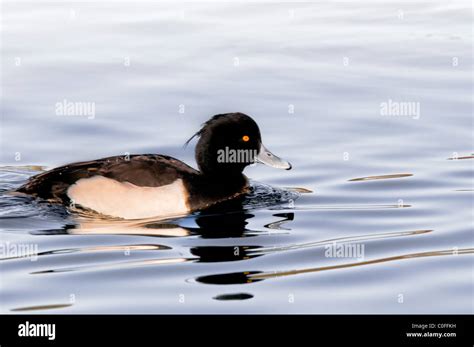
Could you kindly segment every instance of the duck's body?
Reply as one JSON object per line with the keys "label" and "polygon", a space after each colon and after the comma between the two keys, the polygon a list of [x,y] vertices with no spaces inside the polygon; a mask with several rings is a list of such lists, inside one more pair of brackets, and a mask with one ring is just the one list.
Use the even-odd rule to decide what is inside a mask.
{"label": "duck's body", "polygon": [[[201,210],[224,201],[235,198],[247,192],[248,181],[241,171],[251,162],[237,163],[220,162],[217,158],[217,153],[221,148],[248,149],[258,147],[260,152],[264,151],[268,161],[272,159],[276,162],[282,163],[261,145],[260,134],[256,123],[248,116],[238,113],[214,116],[197,134],[201,138],[196,148],[196,158],[199,167],[199,171],[172,157],[154,154],[150,154],[110,157],[91,161],[75,163],[59,167],[33,177],[16,191],[52,202],[83,207],[108,216],[130,219],[182,215],[192,211]],[[283,168],[292,168],[288,163],[283,162]]]}
{"label": "duck's body", "polygon": [[110,157],[91,161],[75,163],[59,167],[38,175],[17,190],[24,193],[56,203],[61,203],[67,205],[77,205],[97,212],[106,215],[128,219],[143,218],[168,215],[179,215],[202,209],[245,193],[248,182],[244,175],[233,177],[210,178],[182,162],[172,157],[153,154],[121,156]]}

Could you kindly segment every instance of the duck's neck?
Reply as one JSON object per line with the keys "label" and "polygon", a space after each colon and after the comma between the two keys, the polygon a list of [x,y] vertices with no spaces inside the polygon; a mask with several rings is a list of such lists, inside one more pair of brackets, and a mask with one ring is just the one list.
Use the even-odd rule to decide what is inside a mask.
{"label": "duck's neck", "polygon": [[191,209],[196,210],[205,208],[216,204],[225,201],[235,198],[246,193],[248,189],[248,178],[241,172],[225,172],[227,173],[213,174],[201,174],[196,177],[191,187],[189,187],[190,194],[190,198],[189,200]]}

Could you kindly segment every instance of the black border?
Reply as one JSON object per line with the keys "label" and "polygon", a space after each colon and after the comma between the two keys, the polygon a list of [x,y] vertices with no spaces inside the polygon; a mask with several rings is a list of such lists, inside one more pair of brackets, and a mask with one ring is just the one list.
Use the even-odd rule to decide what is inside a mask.
{"label": "black border", "polygon": [[[0,347],[31,345],[37,346],[54,345],[91,344],[104,343],[107,347],[115,343],[136,345],[143,340],[155,345],[191,343],[200,345],[210,343],[222,345],[227,344],[246,344],[265,343],[265,347],[272,343],[293,345],[324,346],[335,344],[358,345],[362,343],[376,343],[382,345],[412,345],[473,346],[474,339],[473,326],[473,315],[18,315],[0,315]],[[56,339],[51,341],[46,337],[18,337],[18,325],[27,322],[32,323],[55,323]],[[427,329],[422,332],[455,332],[457,337],[407,337],[407,333],[423,331],[412,327],[412,323],[421,324],[455,324],[455,328],[441,328]]]}

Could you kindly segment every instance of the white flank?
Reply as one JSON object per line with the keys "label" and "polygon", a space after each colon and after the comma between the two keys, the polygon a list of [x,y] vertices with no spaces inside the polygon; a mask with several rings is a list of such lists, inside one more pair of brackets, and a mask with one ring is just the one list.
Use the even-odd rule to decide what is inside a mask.
{"label": "white flank", "polygon": [[186,214],[189,210],[186,204],[186,191],[181,178],[170,184],[159,187],[143,187],[137,186],[128,182],[121,182],[101,176],[95,176],[91,178],[81,179],[69,187],[67,194],[73,203],[81,206],[109,216],[118,217],[126,219],[135,219],[166,216],[170,216]]}

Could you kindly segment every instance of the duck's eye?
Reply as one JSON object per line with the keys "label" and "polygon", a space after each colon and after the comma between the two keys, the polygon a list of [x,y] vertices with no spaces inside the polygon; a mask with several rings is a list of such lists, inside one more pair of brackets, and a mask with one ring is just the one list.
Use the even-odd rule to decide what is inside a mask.
{"label": "duck's eye", "polygon": [[242,138],[242,139],[244,142],[248,142],[250,139],[250,137],[246,135],[245,134]]}

